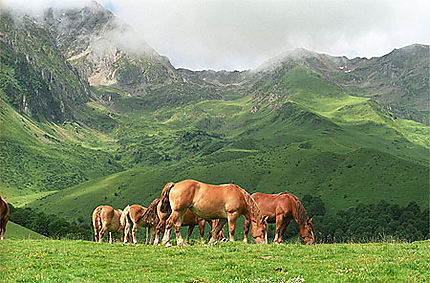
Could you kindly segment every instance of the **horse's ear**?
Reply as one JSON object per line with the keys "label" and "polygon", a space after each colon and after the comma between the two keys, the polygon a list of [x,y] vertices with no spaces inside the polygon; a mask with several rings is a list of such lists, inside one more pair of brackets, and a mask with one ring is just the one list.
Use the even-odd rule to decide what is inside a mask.
{"label": "horse's ear", "polygon": [[308,223],[311,224],[312,224],[312,218],[310,218],[309,220],[308,218]]}

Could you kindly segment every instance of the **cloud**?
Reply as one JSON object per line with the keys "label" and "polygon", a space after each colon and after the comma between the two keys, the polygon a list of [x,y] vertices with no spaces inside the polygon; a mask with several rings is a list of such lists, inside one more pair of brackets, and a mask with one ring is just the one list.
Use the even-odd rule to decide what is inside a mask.
{"label": "cloud", "polygon": [[[145,38],[146,42],[161,54],[168,56],[175,67],[184,67],[194,69],[244,69],[255,68],[264,61],[290,49],[301,47],[334,55],[358,56],[365,57],[379,56],[389,52],[393,49],[414,43],[428,44],[430,39],[430,0],[412,0],[408,1],[392,0],[371,1],[343,0],[324,1],[318,0],[285,1],[275,0],[185,0],[177,1],[159,0],[143,1],[121,0],[100,0],[99,2],[107,7],[123,20],[134,28],[139,36]],[[76,1],[40,1],[30,1],[36,8],[48,5],[81,5],[86,1],[76,4]],[[14,0],[13,3],[28,3],[23,0]],[[11,4],[12,0],[5,0]]]}

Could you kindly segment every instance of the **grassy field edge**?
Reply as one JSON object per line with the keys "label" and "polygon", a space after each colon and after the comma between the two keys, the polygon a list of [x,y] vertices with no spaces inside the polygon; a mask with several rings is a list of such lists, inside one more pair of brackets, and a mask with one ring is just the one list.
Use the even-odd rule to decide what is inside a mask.
{"label": "grassy field edge", "polygon": [[210,246],[195,245],[179,248],[175,247],[169,248],[158,246],[110,244],[71,240],[22,240],[8,239],[0,242],[0,256],[2,263],[0,281],[13,282],[56,282],[75,281],[84,282],[129,281],[152,282],[352,282],[424,282],[430,278],[430,241],[406,243],[331,244],[320,244],[312,246],[297,244],[275,245],[248,245],[237,242]]}

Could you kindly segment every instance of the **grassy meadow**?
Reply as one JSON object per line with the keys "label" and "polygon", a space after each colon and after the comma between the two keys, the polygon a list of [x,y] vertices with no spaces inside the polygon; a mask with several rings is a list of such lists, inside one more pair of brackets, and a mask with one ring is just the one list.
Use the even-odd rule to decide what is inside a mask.
{"label": "grassy meadow", "polygon": [[195,245],[179,248],[175,247],[167,248],[160,246],[110,244],[71,240],[24,240],[6,239],[0,243],[0,257],[2,261],[0,276],[0,281],[9,282],[147,282],[359,282],[427,282],[430,277],[430,242],[397,243],[345,244],[319,244],[312,246],[297,244],[275,245],[263,245],[243,244],[239,242],[207,246]]}

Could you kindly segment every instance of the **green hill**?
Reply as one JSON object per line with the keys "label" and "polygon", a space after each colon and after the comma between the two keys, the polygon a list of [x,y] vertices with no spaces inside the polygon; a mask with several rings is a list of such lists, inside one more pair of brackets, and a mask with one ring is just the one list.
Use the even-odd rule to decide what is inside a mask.
{"label": "green hill", "polygon": [[6,230],[5,239],[46,239],[46,237],[31,230],[9,221],[6,227]]}
{"label": "green hill", "polygon": [[[193,71],[174,68],[167,59],[145,45],[146,53],[133,52],[108,37],[119,28],[124,33],[130,32],[130,27],[116,21],[115,16],[96,3],[82,9],[49,10],[43,19],[24,16],[20,25],[15,24],[11,14],[5,13],[0,17],[0,55],[1,59],[0,94],[0,186],[2,193],[15,205],[25,205],[75,220],[86,219],[95,206],[103,203],[121,207],[131,202],[147,204],[158,195],[165,182],[192,178],[211,183],[235,182],[249,191],[275,192],[288,191],[301,196],[308,194],[320,196],[332,212],[362,203],[373,203],[383,200],[404,205],[413,200],[422,206],[428,205],[430,135],[428,122],[422,114],[429,109],[418,106],[425,104],[428,85],[425,52],[429,46],[411,46],[400,49],[385,56],[371,59],[334,57],[301,49],[287,53],[255,70],[240,72]],[[96,45],[105,42],[111,52],[97,53]]]}

